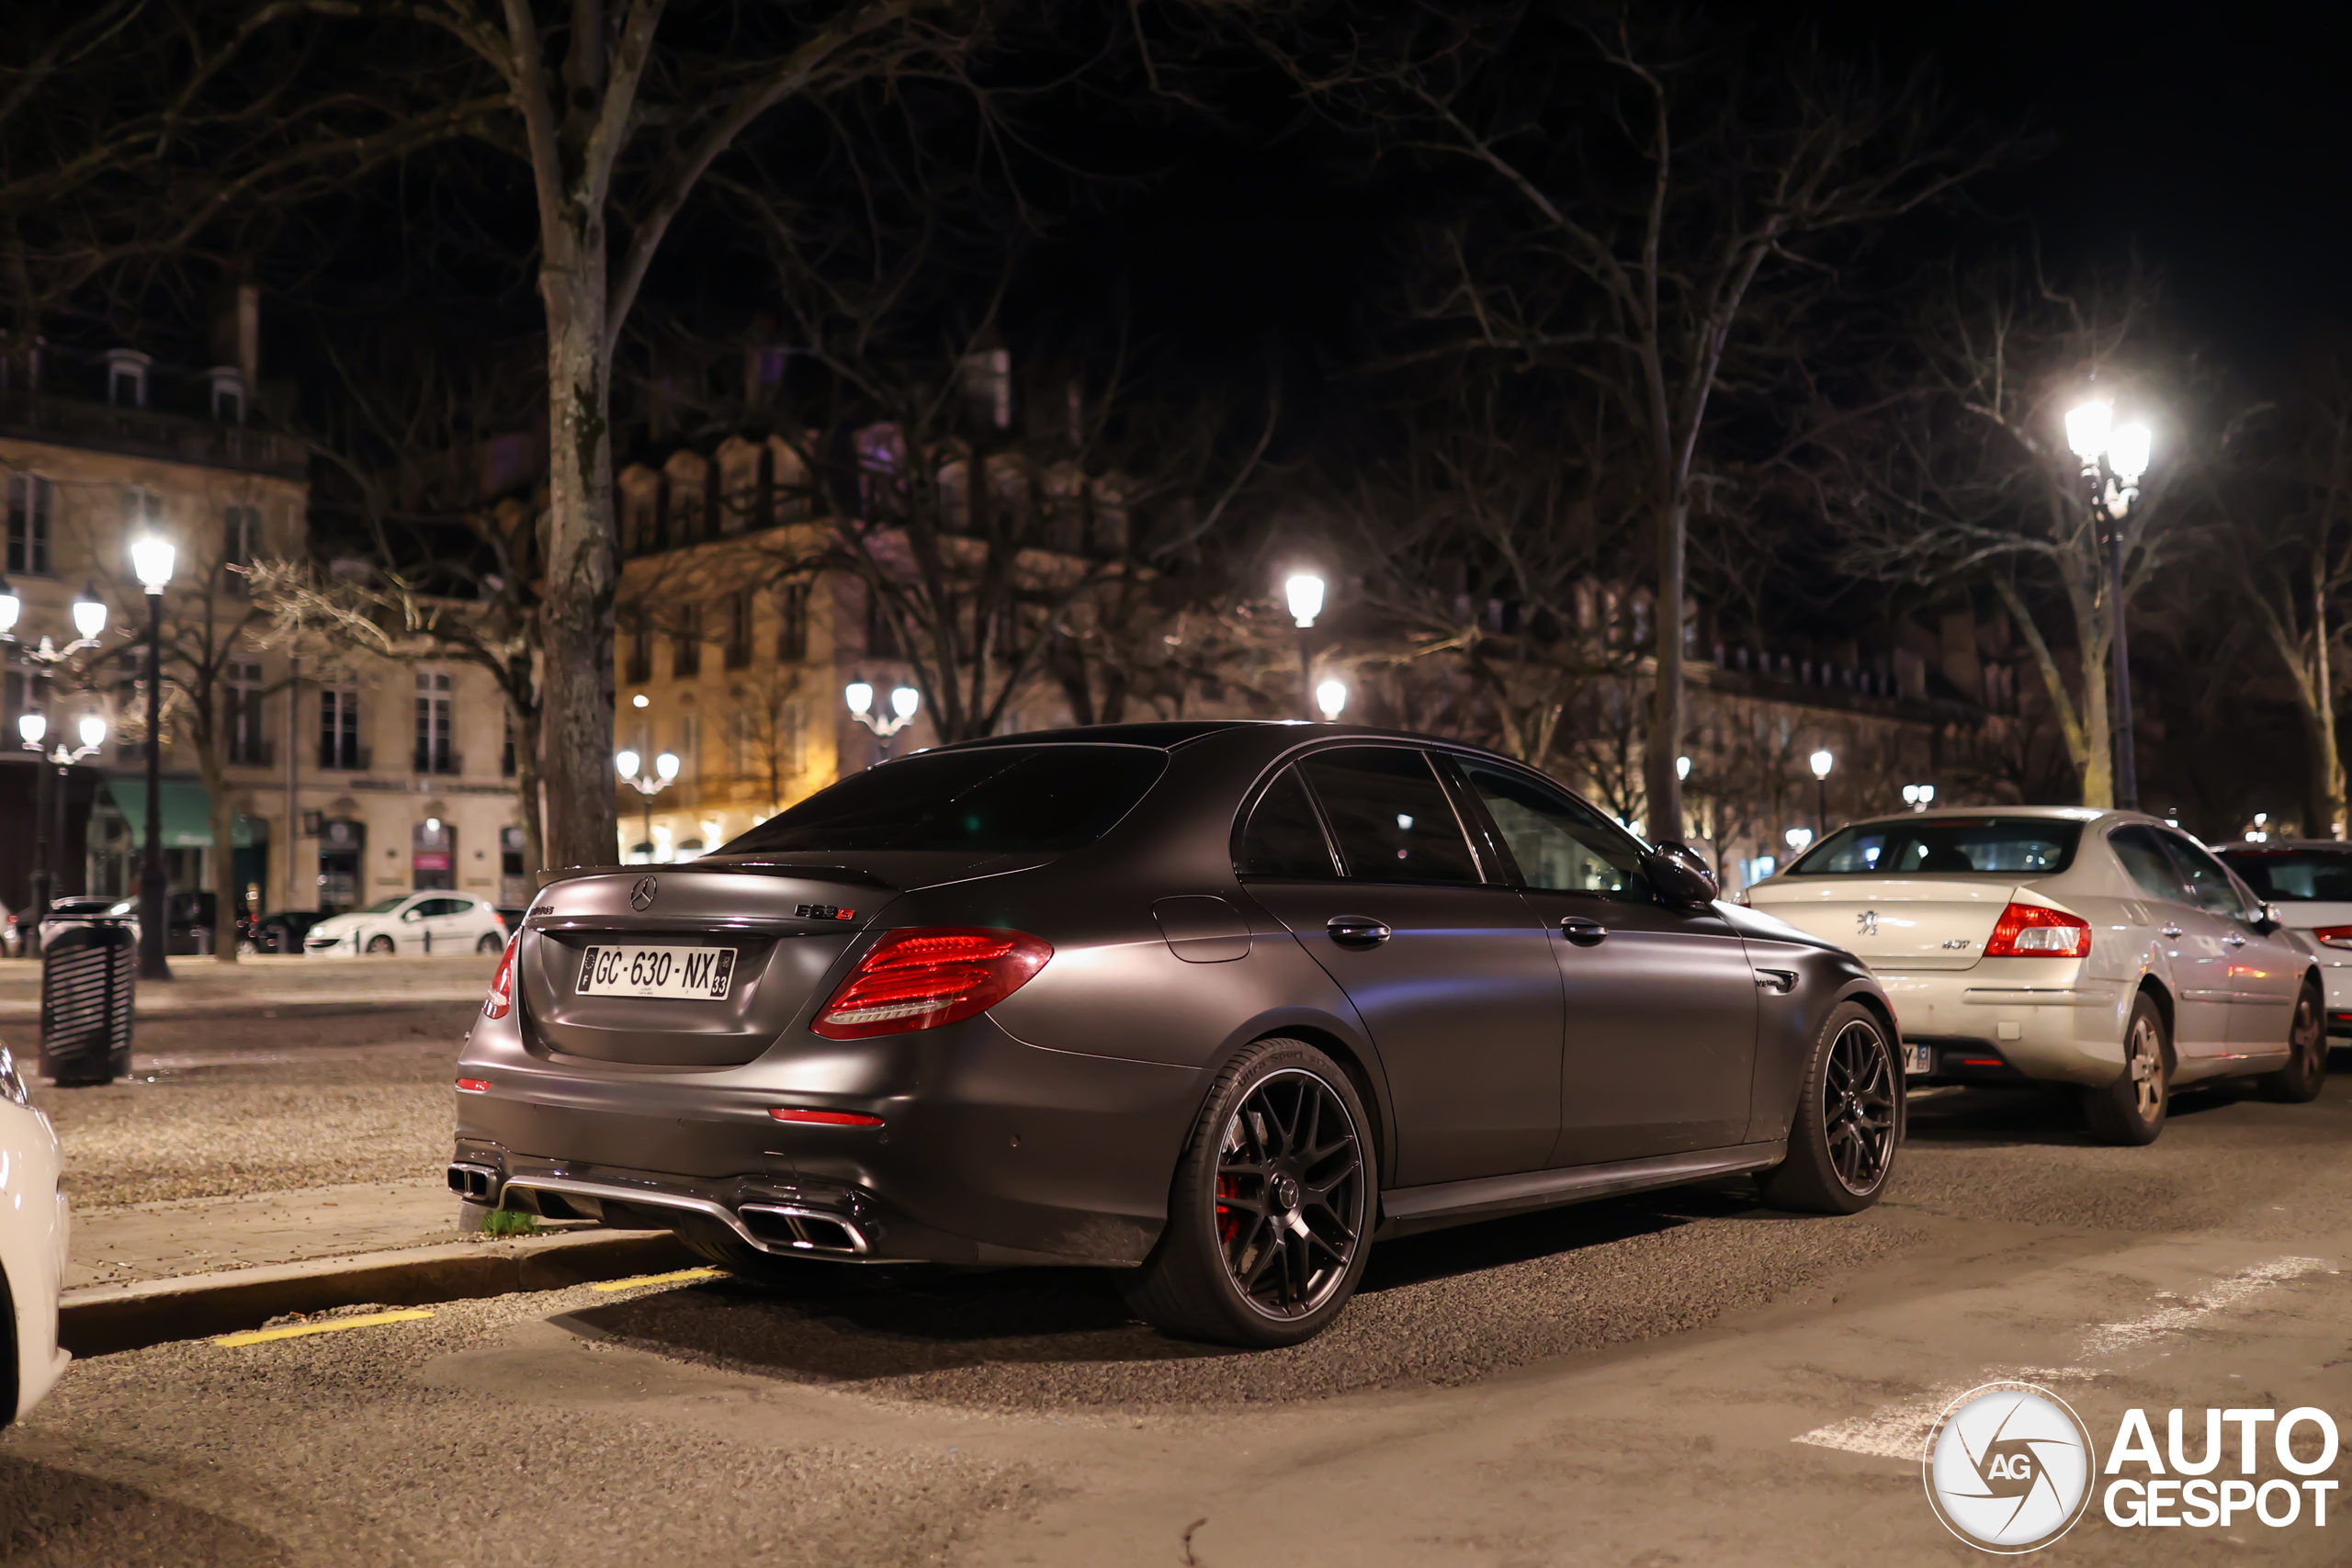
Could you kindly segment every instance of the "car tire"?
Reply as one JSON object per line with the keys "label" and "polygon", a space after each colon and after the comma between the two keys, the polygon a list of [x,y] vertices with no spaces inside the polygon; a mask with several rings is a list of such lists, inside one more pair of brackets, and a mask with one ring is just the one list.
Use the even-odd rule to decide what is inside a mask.
{"label": "car tire", "polygon": [[1325,1329],[1343,1309],[1363,1277],[1377,1211],[1378,1168],[1370,1119],[1348,1075],[1326,1054],[1300,1041],[1278,1038],[1256,1042],[1216,1076],[1174,1171],[1166,1225],[1149,1258],[1120,1279],[1121,1292],[1135,1314],[1170,1337],[1257,1348],[1299,1344]]}
{"label": "car tire", "polygon": [[368,939],[366,945],[366,952],[370,954],[393,954],[396,951],[396,945],[393,938],[388,935],[379,934]]}
{"label": "car tire", "polygon": [[1805,1213],[1850,1214],[1877,1202],[1890,1177],[1907,1126],[1904,1080],[1893,1032],[1877,1014],[1860,1002],[1848,1001],[1832,1010],[1819,1031],[1805,1070],[1783,1160],[1758,1178],[1763,1200],[1774,1208]]}
{"label": "car tire", "polygon": [[2290,1032],[2290,1059],[2285,1066],[2256,1079],[2260,1090],[2267,1099],[2290,1103],[2306,1103],[2317,1099],[2325,1084],[2329,1051],[2322,995],[2317,985],[2307,982],[2298,999]]}
{"label": "car tire", "polygon": [[2082,1090],[2082,1111],[2093,1137],[2103,1143],[2127,1146],[2150,1145],[2161,1133],[2168,1111],[2170,1048],[2162,1013],[2152,998],[2143,990],[2134,1000],[2125,1035],[2123,1068],[2115,1080],[2105,1087]]}
{"label": "car tire", "polygon": [[486,933],[478,940],[475,950],[478,954],[496,955],[502,953],[505,944],[503,939],[494,933]]}

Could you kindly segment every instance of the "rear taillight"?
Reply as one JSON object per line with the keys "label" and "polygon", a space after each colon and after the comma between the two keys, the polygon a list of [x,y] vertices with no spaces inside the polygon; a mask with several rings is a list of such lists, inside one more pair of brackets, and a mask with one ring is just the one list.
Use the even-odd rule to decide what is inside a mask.
{"label": "rear taillight", "polygon": [[1054,951],[1044,940],[1020,931],[989,928],[913,928],[885,933],[820,1009],[811,1029],[822,1037],[839,1040],[858,1039],[940,1026],[973,1017],[1010,996],[1043,968]]}
{"label": "rear taillight", "polygon": [[2011,903],[2004,909],[1984,949],[1984,957],[2081,957],[2088,955],[2091,943],[2090,923],[2077,916],[2047,907]]}
{"label": "rear taillight", "polygon": [[492,978],[483,1009],[484,1015],[492,1020],[503,1019],[512,1010],[514,971],[516,947],[521,934],[519,931],[508,942]]}
{"label": "rear taillight", "polygon": [[883,1118],[862,1113],[799,1108],[771,1108],[768,1113],[773,1119],[785,1122],[804,1124],[865,1127],[880,1127],[886,1124]]}
{"label": "rear taillight", "polygon": [[471,1077],[460,1077],[455,1080],[456,1089],[460,1092],[469,1093],[487,1093],[492,1087],[489,1081]]}
{"label": "rear taillight", "polygon": [[2314,941],[2336,949],[2352,950],[2352,926],[2335,927],[2312,929],[2309,933]]}

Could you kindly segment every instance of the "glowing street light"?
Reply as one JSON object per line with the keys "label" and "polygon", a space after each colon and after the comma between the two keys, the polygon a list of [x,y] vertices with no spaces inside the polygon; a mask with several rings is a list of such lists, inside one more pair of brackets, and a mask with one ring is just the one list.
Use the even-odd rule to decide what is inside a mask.
{"label": "glowing street light", "polygon": [[2136,810],[2138,800],[2127,626],[2124,611],[2124,545],[2121,524],[2135,502],[2153,457],[2153,433],[2146,423],[2135,421],[2116,426],[2111,402],[2094,398],[2067,412],[2064,420],[2069,447],[2079,460],[2093,520],[2099,525],[2108,557],[2114,723],[2115,805]]}
{"label": "glowing street light", "polygon": [[[17,717],[21,749],[34,752],[37,761],[34,810],[35,841],[30,881],[31,907],[18,921],[28,956],[39,953],[40,919],[51,902],[51,875],[49,863],[52,812],[49,802],[54,793],[57,839],[61,849],[65,841],[64,818],[67,796],[65,783],[67,769],[103,748],[108,728],[104,719],[93,714],[83,716],[76,727],[82,743],[77,749],[59,740],[53,747],[48,746],[48,721],[40,712],[26,712]],[[50,784],[52,772],[58,776],[56,785]]]}
{"label": "glowing street light", "polygon": [[1933,801],[1936,794],[1935,786],[1928,784],[1912,784],[1904,785],[1901,792],[1903,799],[1917,811],[1925,811]]}
{"label": "glowing street light", "polygon": [[633,750],[623,750],[616,753],[616,772],[622,780],[639,792],[642,797],[643,835],[648,861],[651,858],[650,807],[652,798],[674,781],[680,772],[681,761],[673,752],[662,751],[654,760],[654,774],[640,775],[641,755]]}
{"label": "glowing street light", "polygon": [[845,705],[852,717],[863,725],[877,737],[886,740],[899,732],[916,716],[921,705],[921,694],[915,688],[903,685],[894,688],[888,695],[888,714],[876,713],[874,708],[875,688],[870,682],[862,680],[850,682],[844,688]]}
{"label": "glowing street light", "polygon": [[1793,853],[1801,853],[1812,844],[1815,836],[1813,829],[1799,827],[1787,829],[1783,838]]}
{"label": "glowing street light", "polygon": [[1809,760],[1811,770],[1816,781],[1817,801],[1817,819],[1819,831],[1825,835],[1828,832],[1826,781],[1833,769],[1835,761],[1833,754],[1826,748],[1812,753]]}
{"label": "glowing street light", "polygon": [[[1316,717],[1319,692],[1314,682],[1312,628],[1323,607],[1326,595],[1326,581],[1318,574],[1300,571],[1286,578],[1283,587],[1286,603],[1298,631],[1301,664],[1302,692],[1306,717],[1311,721]],[[1338,708],[1332,708],[1329,715],[1336,716]]]}
{"label": "glowing street light", "polygon": [[1344,682],[1336,679],[1329,679],[1317,685],[1315,694],[1317,703],[1326,719],[1336,721],[1344,708],[1348,698],[1348,688]]}
{"label": "glowing street light", "polygon": [[162,720],[161,618],[164,594],[173,577],[176,547],[161,535],[148,534],[132,542],[129,552],[133,572],[145,592],[149,615],[146,682],[148,704],[145,740],[146,779],[144,857],[141,875],[141,935],[140,978],[167,981],[172,976],[165,954],[167,880],[162,842],[161,755],[164,739]]}

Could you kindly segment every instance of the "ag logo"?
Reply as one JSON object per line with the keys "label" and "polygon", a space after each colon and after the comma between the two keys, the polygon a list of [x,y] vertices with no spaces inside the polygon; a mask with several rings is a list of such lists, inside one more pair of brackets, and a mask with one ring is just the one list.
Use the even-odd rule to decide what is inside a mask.
{"label": "ag logo", "polygon": [[2086,1428],[2063,1400],[2034,1385],[2000,1382],[1972,1390],[1949,1405],[1928,1440],[1923,1466],[1928,1496],[1939,1520],[1960,1539],[1988,1552],[2013,1554],[2034,1551],[2059,1539],[2081,1517],[2090,1500],[2095,1458]]}
{"label": "ag logo", "polygon": [[629,896],[629,903],[634,909],[641,912],[650,908],[654,901],[658,891],[658,881],[656,877],[649,875],[639,879],[634,886]]}

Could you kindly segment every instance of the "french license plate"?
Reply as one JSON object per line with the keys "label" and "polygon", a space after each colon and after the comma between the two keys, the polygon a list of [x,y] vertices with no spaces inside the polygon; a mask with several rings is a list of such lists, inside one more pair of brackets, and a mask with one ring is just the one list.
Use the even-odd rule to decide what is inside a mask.
{"label": "french license plate", "polygon": [[729,994],[737,953],[729,947],[598,945],[585,949],[577,987],[578,994],[723,1000]]}
{"label": "french license plate", "polygon": [[1905,1070],[1907,1075],[1932,1075],[1934,1068],[1933,1047],[1924,1044],[1909,1044],[1905,1046],[1906,1054]]}

